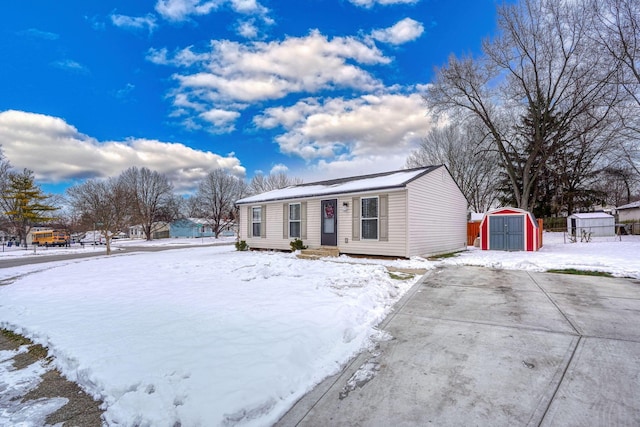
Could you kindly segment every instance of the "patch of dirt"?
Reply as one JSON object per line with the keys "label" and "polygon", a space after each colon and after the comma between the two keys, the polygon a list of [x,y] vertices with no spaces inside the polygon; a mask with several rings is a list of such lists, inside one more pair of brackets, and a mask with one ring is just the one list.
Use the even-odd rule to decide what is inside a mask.
{"label": "patch of dirt", "polygon": [[[53,425],[61,423],[62,427],[72,427],[76,426],[97,427],[104,425],[101,418],[103,411],[100,407],[101,402],[95,400],[89,395],[80,389],[78,385],[66,379],[54,368],[42,375],[42,382],[34,389],[30,391],[22,397],[23,402],[45,398],[61,397],[68,399],[68,403],[47,417],[45,423]],[[21,369],[41,359],[46,357],[46,349],[39,345],[31,344],[28,352],[16,355],[13,359],[13,366],[17,369]],[[15,350],[29,341],[19,336],[10,338],[0,329],[0,350]]]}

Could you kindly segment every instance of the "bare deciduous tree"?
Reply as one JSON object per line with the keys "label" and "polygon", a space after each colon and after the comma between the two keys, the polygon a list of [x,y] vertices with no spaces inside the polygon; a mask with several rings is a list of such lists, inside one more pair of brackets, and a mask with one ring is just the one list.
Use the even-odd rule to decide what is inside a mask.
{"label": "bare deciduous tree", "polygon": [[227,226],[232,224],[236,219],[235,201],[242,197],[245,190],[246,185],[243,181],[236,177],[227,173],[221,169],[216,169],[208,174],[201,182],[199,186],[195,197],[198,205],[198,211],[208,222],[217,238],[222,230]]}
{"label": "bare deciduous tree", "polygon": [[161,228],[164,222],[171,222],[177,217],[178,213],[172,186],[165,175],[144,167],[140,168],[132,167],[121,173],[121,178],[130,195],[132,214],[132,220],[141,225],[147,241],[152,240],[154,232]]}
{"label": "bare deciduous tree", "polygon": [[300,184],[303,182],[302,179],[294,177],[290,177],[283,172],[280,172],[267,175],[259,174],[254,175],[249,184],[249,190],[250,194],[258,194],[277,189],[285,188],[289,186]]}
{"label": "bare deciduous tree", "polygon": [[[517,206],[527,210],[533,203],[535,183],[551,157],[583,135],[612,123],[613,109],[621,100],[620,91],[615,81],[619,65],[602,56],[592,42],[593,20],[590,12],[583,3],[551,0],[524,0],[516,4],[504,4],[498,8],[499,35],[494,39],[485,41],[483,48],[484,53],[479,59],[451,57],[447,65],[438,71],[435,84],[430,87],[425,98],[435,112],[464,113],[478,119],[483,125],[499,155]],[[517,120],[504,120],[509,115],[516,115]]]}
{"label": "bare deciduous tree", "polygon": [[406,164],[409,168],[441,164],[445,164],[465,195],[472,209],[476,212],[484,212],[490,209],[497,200],[499,194],[495,184],[498,179],[499,173],[497,166],[498,160],[497,152],[491,150],[481,129],[469,122],[460,122],[456,124],[450,123],[443,126],[434,128],[429,132],[421,143],[419,148],[412,152],[407,159]]}
{"label": "bare deciduous tree", "polygon": [[620,117],[626,131],[620,138],[621,161],[627,162],[629,167],[635,171],[636,175],[640,178],[640,6],[636,0],[592,0],[591,5],[596,21],[597,34],[596,41],[613,60],[618,62],[622,65],[619,75],[619,83],[625,91],[628,97],[627,102],[620,109]]}
{"label": "bare deciduous tree", "polygon": [[111,255],[111,242],[112,234],[122,231],[130,219],[130,197],[127,187],[121,178],[111,178],[105,180],[91,179],[67,189],[67,193],[71,204],[78,213],[85,226],[99,231],[105,236],[107,255]]}

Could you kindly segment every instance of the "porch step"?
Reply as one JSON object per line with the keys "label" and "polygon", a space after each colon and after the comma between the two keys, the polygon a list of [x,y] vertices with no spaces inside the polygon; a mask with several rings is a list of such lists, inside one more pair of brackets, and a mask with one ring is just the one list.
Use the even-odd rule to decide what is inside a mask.
{"label": "porch step", "polygon": [[296,256],[301,259],[317,259],[325,257],[338,257],[340,253],[338,247],[328,247],[324,246],[324,247],[309,249],[300,250],[302,251]]}

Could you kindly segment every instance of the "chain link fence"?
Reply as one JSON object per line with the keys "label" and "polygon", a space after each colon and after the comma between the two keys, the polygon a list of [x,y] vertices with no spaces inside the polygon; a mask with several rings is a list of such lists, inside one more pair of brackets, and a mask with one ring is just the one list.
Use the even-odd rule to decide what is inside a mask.
{"label": "chain link fence", "polygon": [[602,241],[614,241],[637,240],[640,235],[640,222],[634,223],[618,223],[613,226],[609,225],[605,226],[585,226],[567,227],[567,218],[544,218],[544,232],[562,233],[563,237],[564,243],[571,243],[582,242],[584,243]]}

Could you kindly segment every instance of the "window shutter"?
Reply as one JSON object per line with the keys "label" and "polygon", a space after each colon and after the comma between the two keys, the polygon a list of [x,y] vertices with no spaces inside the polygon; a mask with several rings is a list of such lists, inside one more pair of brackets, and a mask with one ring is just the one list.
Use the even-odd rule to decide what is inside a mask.
{"label": "window shutter", "polygon": [[247,238],[253,237],[252,234],[252,210],[251,206],[247,206],[246,210],[247,214]]}
{"label": "window shutter", "polygon": [[261,233],[260,237],[262,238],[266,238],[267,236],[266,232],[267,220],[267,205],[261,205],[261,225],[260,230],[261,228]]}
{"label": "window shutter", "polygon": [[352,241],[360,241],[360,198],[354,197],[352,200]]}
{"label": "window shutter", "polygon": [[283,203],[283,239],[288,239],[289,237],[289,225],[288,221],[289,217],[289,207],[288,203]]}
{"label": "window shutter", "polygon": [[306,240],[307,238],[307,202],[302,201],[304,202],[301,202],[300,211],[301,218],[300,230],[301,240]]}
{"label": "window shutter", "polygon": [[388,195],[384,194],[379,196],[379,241],[389,241],[388,228]]}

